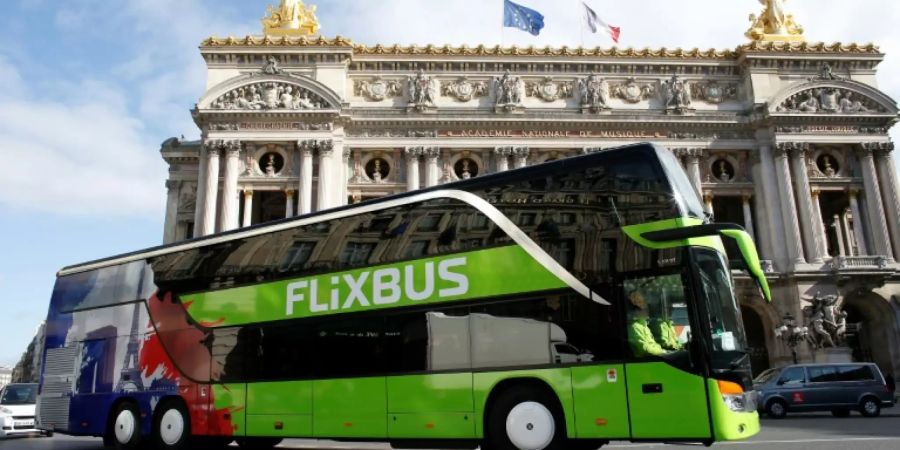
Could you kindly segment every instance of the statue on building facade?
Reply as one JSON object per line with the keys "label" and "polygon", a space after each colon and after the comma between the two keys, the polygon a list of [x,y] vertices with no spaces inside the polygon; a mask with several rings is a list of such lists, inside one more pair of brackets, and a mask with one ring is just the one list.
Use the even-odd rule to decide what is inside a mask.
{"label": "statue on building facade", "polygon": [[761,14],[758,16],[754,14],[750,14],[751,28],[746,32],[746,36],[755,41],[803,41],[803,28],[796,23],[792,15],[785,12],[785,4],[787,0],[759,0],[765,7]]}
{"label": "statue on building facade", "polygon": [[263,30],[265,35],[280,36],[289,35],[310,36],[318,34],[319,22],[315,16],[316,6],[306,7],[302,0],[281,0],[277,8],[273,8],[270,4],[267,8],[267,16],[262,19]]}
{"label": "statue on building facade", "polygon": [[690,87],[688,82],[682,80],[677,74],[673,74],[669,81],[663,81],[662,83],[665,109],[679,112],[683,112],[690,109],[691,103]]}
{"label": "statue on building facade", "polygon": [[846,342],[846,321],[847,313],[839,306],[838,296],[834,295],[829,295],[821,296],[817,293],[810,301],[811,305],[804,308],[804,312],[807,316],[812,329],[811,334],[818,348],[843,346]]}
{"label": "statue on building facade", "polygon": [[433,106],[438,94],[437,80],[425,75],[424,70],[420,68],[417,72],[415,76],[408,77],[407,83],[409,92],[410,99],[409,103],[417,107],[422,107]]}
{"label": "statue on building facade", "polygon": [[501,77],[495,77],[494,81],[496,96],[496,106],[515,105],[519,105],[524,97],[525,85],[523,81],[518,77],[512,75],[507,69]]}
{"label": "statue on building facade", "polygon": [[610,87],[606,80],[595,74],[591,74],[585,80],[579,80],[578,84],[581,97],[581,103],[583,107],[587,107],[594,111],[602,109],[608,109],[609,107],[607,103],[610,97]]}
{"label": "statue on building facade", "polygon": [[262,71],[265,74],[271,75],[278,74],[282,74],[283,70],[279,66],[277,59],[273,56],[269,55],[266,59],[266,61],[263,66]]}

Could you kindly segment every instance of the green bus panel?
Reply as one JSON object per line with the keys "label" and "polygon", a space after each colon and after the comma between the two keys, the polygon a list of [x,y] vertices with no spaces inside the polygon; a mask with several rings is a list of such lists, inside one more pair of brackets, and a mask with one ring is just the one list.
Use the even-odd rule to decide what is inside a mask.
{"label": "green bus panel", "polygon": [[480,419],[476,421],[476,437],[483,437],[483,424],[484,410],[488,396],[494,387],[504,380],[509,379],[521,379],[542,381],[554,390],[561,403],[567,426],[567,437],[575,437],[573,424],[574,420],[571,371],[569,368],[555,368],[553,369],[542,369],[511,371],[506,371],[475,373],[473,381],[474,385],[475,415]]}
{"label": "green bus panel", "polygon": [[[628,396],[632,429],[632,438],[637,439],[687,438],[694,439],[709,439],[711,434],[707,404],[706,384],[704,378],[673,367],[663,362],[627,363],[625,368],[628,385]],[[660,387],[658,393],[654,386]]]}
{"label": "green bus panel", "polygon": [[312,415],[302,415],[279,414],[269,415],[259,415],[247,414],[247,436],[266,436],[289,437],[307,437],[312,436]]}
{"label": "green bus panel", "polygon": [[755,411],[745,412],[738,412],[730,410],[723,400],[717,384],[716,380],[709,379],[707,381],[710,394],[710,404],[713,420],[715,432],[715,440],[720,441],[745,439],[757,434],[760,430],[759,414]]}
{"label": "green bus panel", "polygon": [[317,437],[359,437],[382,438],[387,437],[387,401],[386,382],[384,377],[320,380],[313,381],[313,435]]}
{"label": "green bus panel", "polygon": [[215,412],[220,423],[232,423],[233,436],[244,436],[246,432],[245,422],[246,404],[246,384],[238,383],[232,384],[218,384],[212,385]]}
{"label": "green bus panel", "polygon": [[291,415],[312,415],[312,381],[285,381],[278,382],[248,383],[247,388],[247,415],[276,415],[280,414]]}
{"label": "green bus panel", "polygon": [[474,412],[474,406],[472,393],[473,377],[472,373],[453,373],[449,374],[418,375],[387,377],[388,404],[387,408],[389,413],[418,413],[422,412],[459,413],[470,413]]}
{"label": "green bus panel", "polygon": [[575,430],[577,438],[593,438],[622,439],[630,437],[626,387],[624,369],[623,364],[613,365],[572,367],[572,388],[574,399]]}
{"label": "green bus panel", "polygon": [[472,412],[464,413],[419,412],[421,413],[404,413],[390,414],[388,422],[388,433],[390,438],[450,438],[459,439],[475,437],[475,416]]}

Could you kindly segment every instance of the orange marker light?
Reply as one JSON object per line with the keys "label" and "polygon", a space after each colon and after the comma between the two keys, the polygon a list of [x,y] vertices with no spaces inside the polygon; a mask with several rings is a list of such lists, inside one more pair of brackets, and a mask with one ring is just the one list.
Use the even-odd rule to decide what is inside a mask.
{"label": "orange marker light", "polygon": [[433,429],[434,427],[434,423],[427,423],[425,426],[425,428],[429,429]]}
{"label": "orange marker light", "polygon": [[743,388],[739,384],[732,382],[720,380],[717,380],[719,390],[722,395],[739,395],[744,393]]}
{"label": "orange marker light", "polygon": [[595,421],[596,425],[601,426],[606,426],[607,424],[607,420],[604,418],[597,418]]}
{"label": "orange marker light", "polygon": [[344,425],[346,427],[352,427],[353,425],[353,423],[351,422],[345,422]]}

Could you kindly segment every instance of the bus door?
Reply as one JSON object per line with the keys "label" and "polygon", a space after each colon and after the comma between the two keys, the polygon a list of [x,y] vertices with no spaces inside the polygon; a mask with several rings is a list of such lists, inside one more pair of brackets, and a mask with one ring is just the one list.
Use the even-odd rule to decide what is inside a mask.
{"label": "bus door", "polygon": [[690,354],[691,329],[685,296],[685,280],[680,272],[657,274],[623,280],[623,290],[627,324],[627,341],[632,357],[625,365],[625,372],[632,439],[711,439],[711,433],[706,384],[697,367],[701,356]]}

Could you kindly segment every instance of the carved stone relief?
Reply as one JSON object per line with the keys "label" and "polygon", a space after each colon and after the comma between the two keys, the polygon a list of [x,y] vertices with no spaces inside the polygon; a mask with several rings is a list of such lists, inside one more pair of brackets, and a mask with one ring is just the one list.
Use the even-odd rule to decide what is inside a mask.
{"label": "carved stone relief", "polygon": [[691,106],[692,102],[691,94],[690,83],[681,79],[677,74],[673,74],[669,81],[661,81],[661,96],[665,109],[668,111],[679,113],[684,113],[692,110]]}
{"label": "carved stone relief", "polygon": [[451,97],[462,102],[466,102],[478,97],[483,97],[488,95],[488,88],[486,83],[482,81],[471,82],[466,76],[464,76],[455,81],[448,83],[442,85],[442,95]]}
{"label": "carved stone relief", "polygon": [[188,213],[193,212],[196,206],[196,184],[183,184],[179,197],[178,206],[178,213]]}
{"label": "carved stone relief", "polygon": [[525,85],[521,78],[516,76],[511,75],[509,69],[501,77],[495,77],[493,81],[495,94],[495,106],[509,110],[520,106],[525,95]]}
{"label": "carved stone relief", "polygon": [[354,84],[354,91],[357,96],[361,96],[371,101],[380,101],[386,98],[402,95],[402,87],[399,81],[393,80],[385,80],[380,77],[376,77],[373,81],[365,80],[356,80]]}
{"label": "carved stone relief", "polygon": [[538,82],[530,82],[526,83],[526,95],[539,98],[547,102],[549,102],[564,98],[568,98],[572,96],[573,86],[573,82],[554,82],[552,77],[544,77],[542,81]]}
{"label": "carved stone relief", "polygon": [[703,83],[697,83],[691,84],[691,93],[693,97],[708,103],[717,104],[727,100],[732,100],[737,98],[738,90],[737,84],[731,83],[723,84],[716,81],[710,81]]}
{"label": "carved stone relief", "polygon": [[613,85],[612,90],[613,95],[629,103],[637,103],[643,100],[647,100],[655,94],[656,90],[653,84],[642,84],[638,83],[635,78],[630,78],[624,82]]}
{"label": "carved stone relief", "polygon": [[580,101],[583,112],[598,112],[602,110],[609,109],[608,103],[610,94],[610,87],[607,81],[598,75],[592,74],[578,82],[580,96]]}
{"label": "carved stone relief", "polygon": [[433,107],[438,96],[439,88],[439,84],[437,80],[432,77],[426,76],[423,69],[419,69],[416,75],[407,78],[407,82],[409,97],[409,105],[415,109],[422,110],[429,107]]}
{"label": "carved stone relief", "polygon": [[305,88],[287,83],[270,81],[255,83],[239,87],[225,93],[212,102],[210,106],[213,109],[242,110],[273,110],[284,109],[288,110],[321,109],[329,107],[328,102],[318,95]]}
{"label": "carved stone relief", "polygon": [[874,100],[849,90],[840,88],[828,87],[809,89],[796,93],[789,97],[776,108],[777,112],[800,113],[833,113],[852,114],[870,112],[885,112],[884,108]]}

